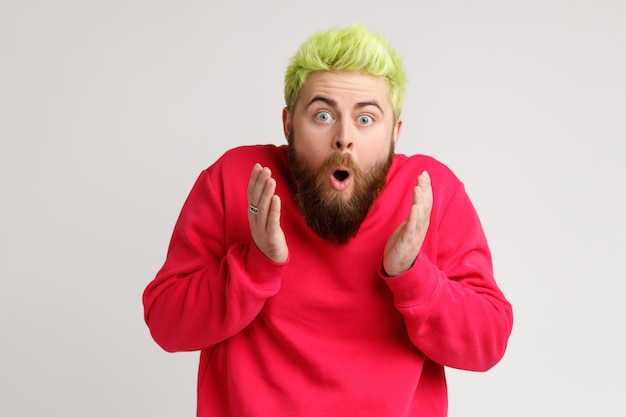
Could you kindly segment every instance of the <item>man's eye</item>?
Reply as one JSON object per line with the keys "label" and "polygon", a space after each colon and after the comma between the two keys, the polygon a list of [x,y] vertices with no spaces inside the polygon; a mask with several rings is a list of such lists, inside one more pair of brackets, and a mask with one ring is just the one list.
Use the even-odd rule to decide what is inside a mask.
{"label": "man's eye", "polygon": [[358,119],[358,123],[361,125],[368,125],[372,123],[372,119],[370,116],[366,115],[360,115]]}
{"label": "man's eye", "polygon": [[319,121],[323,122],[327,122],[331,120],[332,118],[329,112],[327,112],[323,111],[325,112],[320,112],[316,114],[316,119]]}

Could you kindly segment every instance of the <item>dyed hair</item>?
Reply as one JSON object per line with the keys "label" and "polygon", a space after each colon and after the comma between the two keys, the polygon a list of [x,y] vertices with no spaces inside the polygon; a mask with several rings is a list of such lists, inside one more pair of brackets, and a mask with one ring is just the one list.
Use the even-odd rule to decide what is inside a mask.
{"label": "dyed hair", "polygon": [[326,31],[320,31],[314,34],[301,45],[291,60],[285,75],[284,96],[287,109],[293,113],[298,96],[307,78],[312,72],[321,71],[353,71],[384,78],[389,86],[390,98],[395,119],[399,119],[402,110],[406,81],[406,75],[401,58],[387,40],[380,35],[372,32],[359,22],[344,28],[332,28]]}

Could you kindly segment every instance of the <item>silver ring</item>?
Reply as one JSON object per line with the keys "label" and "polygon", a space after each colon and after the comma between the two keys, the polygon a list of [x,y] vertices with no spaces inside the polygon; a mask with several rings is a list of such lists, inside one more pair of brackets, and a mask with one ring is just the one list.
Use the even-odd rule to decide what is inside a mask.
{"label": "silver ring", "polygon": [[250,203],[249,205],[249,209],[250,213],[255,214],[255,216],[258,212],[258,207]]}

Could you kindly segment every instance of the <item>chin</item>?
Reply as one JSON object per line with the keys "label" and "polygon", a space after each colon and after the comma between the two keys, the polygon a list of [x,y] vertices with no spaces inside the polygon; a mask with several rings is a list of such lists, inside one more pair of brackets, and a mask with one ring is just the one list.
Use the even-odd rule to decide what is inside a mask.
{"label": "chin", "polygon": [[337,190],[331,186],[326,189],[324,193],[324,197],[329,200],[340,201],[345,203],[350,201],[354,194],[353,186],[352,185],[347,188],[343,190]]}

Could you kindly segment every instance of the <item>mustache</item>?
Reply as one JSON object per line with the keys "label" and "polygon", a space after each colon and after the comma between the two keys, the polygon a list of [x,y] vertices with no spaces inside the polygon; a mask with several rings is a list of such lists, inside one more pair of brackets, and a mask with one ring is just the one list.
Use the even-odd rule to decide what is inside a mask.
{"label": "mustache", "polygon": [[347,153],[341,153],[337,152],[329,156],[324,162],[322,168],[323,172],[331,169],[338,165],[343,165],[350,169],[356,174],[360,174],[360,169],[357,163],[352,158],[351,154]]}

